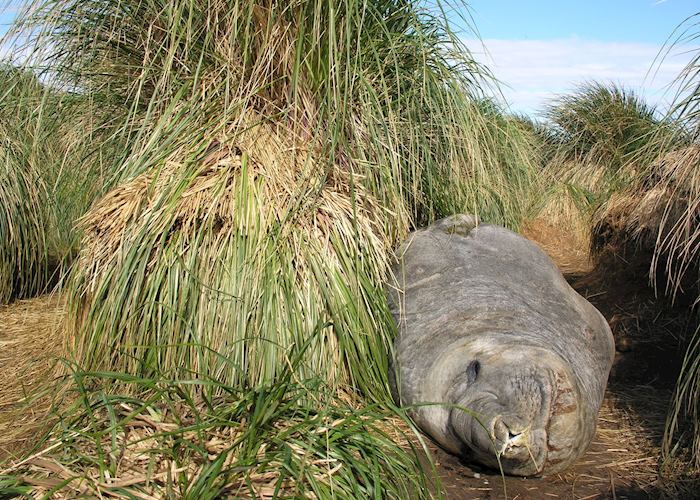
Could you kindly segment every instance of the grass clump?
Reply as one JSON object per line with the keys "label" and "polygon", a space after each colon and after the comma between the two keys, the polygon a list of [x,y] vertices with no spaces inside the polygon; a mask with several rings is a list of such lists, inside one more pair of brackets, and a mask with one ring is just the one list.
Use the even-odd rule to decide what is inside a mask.
{"label": "grass clump", "polygon": [[[394,413],[373,405],[358,407],[352,396],[341,397],[318,379],[294,380],[290,369],[273,384],[244,391],[205,377],[175,380],[161,374],[156,380],[116,374],[75,371],[71,377],[75,404],[60,413],[61,420],[45,444],[45,453],[0,472],[0,486],[7,491],[71,499],[74,495],[142,497],[213,498],[229,497],[244,498],[308,497],[315,498],[428,498],[433,479],[421,466],[417,458],[424,452],[416,433]],[[104,387],[114,387],[114,380],[133,386],[131,393],[149,394],[141,399],[114,394]],[[192,394],[219,393],[213,400]]]}
{"label": "grass clump", "polygon": [[561,97],[547,109],[547,116],[553,125],[547,142],[554,151],[548,155],[550,159],[546,169],[560,188],[556,189],[552,206],[565,207],[566,220],[584,219],[593,252],[599,254],[611,249],[633,248],[646,238],[656,238],[652,233],[654,206],[658,199],[649,196],[640,204],[639,193],[630,196],[631,191],[645,190],[673,164],[675,151],[688,144],[677,123],[662,120],[658,111],[632,92],[615,85],[594,82],[584,85],[572,94]]}
{"label": "grass clump", "polygon": [[48,282],[47,233],[47,215],[45,208],[48,198],[48,192],[39,171],[47,156],[40,114],[37,110],[40,106],[43,93],[42,87],[33,75],[5,66],[0,68],[0,79],[3,83],[0,94],[0,304],[6,304],[12,299],[33,296],[45,288]]}
{"label": "grass clump", "polygon": [[613,173],[618,173],[623,166],[627,167],[644,159],[641,153],[645,151],[649,142],[658,134],[659,125],[658,112],[633,92],[617,85],[593,82],[581,86],[575,92],[561,97],[547,109],[546,117],[552,122],[559,137],[559,153],[566,160],[572,160],[582,163],[603,165]]}
{"label": "grass clump", "polygon": [[[113,114],[108,142],[123,144],[110,167],[112,191],[84,218],[85,239],[70,281],[72,320],[69,337],[86,369],[124,371],[145,376],[176,368],[214,375],[233,385],[255,387],[271,382],[285,365],[285,352],[322,331],[299,368],[301,377],[313,371],[335,386],[350,386],[376,399],[388,399],[388,358],[394,327],[382,292],[392,248],[413,227],[453,212],[477,212],[486,220],[516,227],[534,190],[532,148],[517,129],[480,104],[481,91],[491,80],[450,30],[440,12],[419,1],[266,2],[176,1],[164,5],[155,1],[66,0],[33,3],[17,26],[55,86],[79,89]],[[218,356],[231,357],[233,365],[222,363]]]}
{"label": "grass clump", "polygon": [[289,351],[317,333],[301,369],[304,375],[321,372],[330,385],[348,383],[380,398],[386,382],[391,319],[380,298],[387,249],[379,231],[382,209],[358,186],[352,189],[349,176],[315,163],[305,146],[283,141],[278,127],[256,122],[244,132],[210,143],[207,150],[190,153],[191,163],[178,161],[189,156],[183,151],[166,160],[159,170],[150,170],[113,190],[93,208],[83,221],[87,237],[71,283],[76,356],[93,369],[124,371],[142,375],[179,368],[218,377],[237,387],[254,387],[275,379],[280,370],[286,370]]}
{"label": "grass clump", "polygon": [[15,298],[28,298],[46,291],[56,284],[65,273],[81,238],[74,228],[76,220],[84,214],[104,185],[103,155],[108,154],[106,149],[101,151],[96,140],[103,133],[93,124],[100,120],[101,113],[83,96],[44,85],[34,71],[6,63],[0,67],[3,87],[0,91],[0,120],[2,167],[0,186],[3,202],[0,251],[0,303],[6,303]]}
{"label": "grass clump", "polygon": [[610,198],[630,183],[639,169],[645,168],[650,158],[654,158],[654,152],[649,149],[649,143],[660,133],[661,127],[656,111],[632,92],[612,84],[591,82],[581,86],[570,94],[559,97],[545,109],[546,122],[541,124],[523,122],[536,137],[543,164],[543,190],[546,194],[541,199],[538,218],[547,220],[549,224],[565,228],[582,248],[592,247],[598,254],[609,237],[600,226],[607,221],[605,209]]}
{"label": "grass clump", "polygon": [[[690,297],[700,324],[698,309],[700,302],[700,86],[700,50],[695,50],[691,59],[675,80],[677,92],[670,114],[683,128],[683,132],[690,137],[690,144],[675,153],[674,159],[658,178],[653,188],[664,192],[658,237],[656,241],[652,272],[661,273],[667,277],[666,291],[675,296],[679,293]],[[696,471],[700,470],[700,327],[689,341],[668,419],[664,439],[664,454],[666,458],[672,457],[686,444]],[[666,46],[669,52],[678,44],[696,44],[700,37],[700,11],[683,22],[672,34]]]}

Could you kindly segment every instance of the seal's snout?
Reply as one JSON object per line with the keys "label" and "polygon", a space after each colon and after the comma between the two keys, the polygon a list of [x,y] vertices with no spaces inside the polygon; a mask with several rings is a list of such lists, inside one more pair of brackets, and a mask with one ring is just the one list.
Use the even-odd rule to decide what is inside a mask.
{"label": "seal's snout", "polygon": [[494,418],[492,436],[496,445],[496,449],[499,450],[503,448],[498,444],[505,446],[516,441],[519,441],[521,437],[523,437],[526,431],[523,426],[518,423],[507,425],[501,417]]}
{"label": "seal's snout", "polygon": [[514,461],[527,464],[527,468],[533,468],[532,472],[536,473],[541,469],[542,461],[541,453],[542,443],[538,442],[538,433],[533,431],[517,421],[511,422],[506,421],[501,417],[497,417],[494,421],[492,435],[495,451],[498,455],[507,460]]}

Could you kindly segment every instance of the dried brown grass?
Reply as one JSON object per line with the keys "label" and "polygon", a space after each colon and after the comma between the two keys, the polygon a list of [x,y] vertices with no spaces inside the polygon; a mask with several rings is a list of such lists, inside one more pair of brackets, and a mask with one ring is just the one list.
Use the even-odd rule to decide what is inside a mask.
{"label": "dried brown grass", "polygon": [[[207,223],[213,223],[216,231],[223,233],[234,230],[252,234],[259,226],[266,227],[299,215],[294,211],[298,205],[308,204],[308,209],[300,212],[305,218],[299,224],[310,240],[328,243],[334,217],[351,218],[356,213],[359,225],[375,229],[368,234],[372,241],[366,243],[382,247],[378,218],[382,213],[374,200],[356,183],[361,179],[356,175],[353,179],[339,167],[314,159],[323,157],[279,125],[264,122],[262,118],[251,114],[230,130],[228,137],[212,138],[209,150],[193,177],[178,184],[186,167],[181,160],[189,151],[176,151],[159,171],[145,173],[115,188],[99,201],[82,220],[81,225],[86,234],[78,265],[93,283],[118,259],[131,234],[140,231],[142,223],[155,221],[172,222],[172,227],[148,227],[149,231],[155,234],[175,231],[192,240]],[[257,213],[243,213],[236,197],[241,187],[241,176],[246,176],[250,186],[258,185],[262,188],[249,194],[260,198],[256,204]],[[162,196],[174,188],[183,190],[175,198],[175,207],[164,207]],[[155,254],[147,266],[151,268],[159,257]],[[160,213],[172,210],[168,217],[159,217]],[[317,196],[302,196],[316,192]]]}
{"label": "dried brown grass", "polygon": [[587,273],[593,269],[593,261],[590,254],[588,242],[589,240],[588,229],[581,219],[576,219],[567,225],[561,220],[552,219],[541,213],[538,218],[525,222],[522,228],[522,234],[536,243],[549,255],[563,273],[569,275],[577,275]]}
{"label": "dried brown grass", "polygon": [[[694,272],[700,265],[700,226],[697,221],[700,216],[700,146],[694,145],[663,154],[643,181],[631,184],[628,188],[615,193],[598,210],[593,220],[594,248],[597,253],[620,251],[626,247],[633,247],[653,257],[649,265],[651,281],[665,283],[665,291],[672,296],[683,289],[693,293]],[[656,280],[661,276],[665,280]]]}
{"label": "dried brown grass", "polygon": [[32,299],[17,301],[9,305],[0,306],[0,462],[20,456],[35,444],[39,432],[47,426],[46,417],[51,405],[52,398],[50,382],[53,377],[56,358],[62,355],[61,348],[63,334],[60,326],[65,313],[65,301],[59,294],[42,296]]}
{"label": "dried brown grass", "polygon": [[[331,162],[318,144],[294,135],[289,129],[249,113],[228,129],[207,140],[205,151],[197,152],[188,143],[176,151],[157,169],[152,169],[113,189],[83,218],[84,242],[74,269],[71,291],[71,313],[68,319],[69,349],[86,369],[141,373],[153,368],[165,370],[180,369],[202,374],[225,374],[226,383],[255,385],[271,379],[285,364],[286,349],[303,343],[319,326],[325,330],[309,349],[310,367],[332,384],[348,383],[353,376],[350,358],[367,345],[378,346],[388,343],[384,332],[368,339],[366,332],[381,329],[379,313],[363,303],[375,300],[361,295],[379,293],[392,242],[382,229],[388,214],[360,184],[362,179],[339,160]],[[144,367],[145,353],[158,350],[154,366]],[[381,384],[382,375],[377,373],[367,386]]]}
{"label": "dried brown grass", "polygon": [[[244,439],[248,424],[245,420],[219,428],[212,427],[179,433],[180,428],[197,424],[195,416],[183,419],[186,410],[175,419],[172,414],[164,413],[152,418],[144,414],[138,414],[119,429],[115,436],[109,432],[104,435],[101,445],[104,450],[118,448],[120,452],[113,474],[95,466],[71,469],[64,459],[53,455],[62,443],[55,439],[48,441],[43,450],[0,471],[0,475],[14,472],[25,483],[33,486],[32,496],[42,498],[47,494],[56,499],[66,499],[78,496],[103,497],[121,497],[125,491],[137,498],[161,498],[165,490],[177,496],[187,494],[178,486],[194,483],[219,456],[226,456],[221,469],[230,469],[239,458],[231,449]],[[232,498],[284,498],[299,492],[293,478],[281,479],[285,464],[266,461],[266,453],[269,443],[263,443],[257,452],[257,464],[247,468],[241,467],[238,475],[228,473],[232,478],[226,485],[227,495]],[[289,433],[289,447],[296,460],[307,463],[309,468],[317,468],[315,480],[327,483],[345,464],[330,454],[326,457],[315,457],[306,449],[291,442],[303,437],[281,421],[274,426],[279,434]],[[402,419],[389,417],[374,423],[381,431],[411,452],[407,438],[413,432]],[[206,457],[192,457],[188,462],[180,462],[158,451],[174,448],[176,440],[179,447],[205,448],[208,453]],[[121,403],[115,415],[110,416],[104,411],[95,416],[104,420],[104,426],[108,427],[111,418],[124,419],[136,413],[133,405]],[[320,426],[312,431],[320,436],[335,427],[346,425],[344,419],[337,419]],[[84,443],[72,452],[94,457],[98,455],[95,443]],[[361,404],[356,395],[346,394],[342,399],[359,410]],[[306,491],[305,498],[317,498],[313,493]],[[423,446],[414,437],[415,446]],[[188,478],[182,482],[183,474]]]}
{"label": "dried brown grass", "polygon": [[[56,499],[73,498],[79,495],[99,497],[119,496],[119,489],[127,488],[130,494],[140,498],[159,498],[165,488],[169,487],[174,494],[183,493],[178,491],[176,478],[184,474],[188,477],[188,482],[194,482],[208,463],[206,459],[194,459],[185,463],[179,463],[171,458],[159,454],[157,450],[173,448],[176,438],[167,434],[195,422],[186,420],[176,423],[163,414],[164,421],[157,421],[141,413],[128,422],[116,435],[116,445],[121,451],[115,471],[107,475],[96,466],[85,470],[72,470],[59,459],[40,455],[9,468],[5,472],[22,471],[22,480],[34,486],[33,494],[39,499],[68,479],[69,483],[51,496]],[[273,498],[284,464],[272,464],[275,471],[250,471],[226,485],[235,498]],[[201,431],[190,431],[176,437],[181,446],[200,446],[203,440],[205,449],[211,454],[208,460],[213,460],[241,439],[246,430],[245,421],[236,426],[230,426],[220,430],[210,428],[203,438]],[[118,409],[117,418],[127,417],[135,410],[133,406],[122,403]],[[103,449],[109,449],[114,443],[112,433],[107,433],[102,440]],[[79,450],[87,456],[97,456],[96,447],[83,445]],[[283,497],[293,493],[289,480],[276,494]],[[236,460],[235,454],[228,454],[222,468],[229,468]],[[293,447],[293,453],[301,457],[306,453],[302,448]],[[265,454],[265,444],[258,451],[258,458],[263,461]],[[109,416],[103,411],[101,416],[107,427]],[[61,441],[48,441],[47,448],[58,445]],[[339,464],[329,463],[331,472]],[[255,491],[255,495],[249,494],[249,486]]]}

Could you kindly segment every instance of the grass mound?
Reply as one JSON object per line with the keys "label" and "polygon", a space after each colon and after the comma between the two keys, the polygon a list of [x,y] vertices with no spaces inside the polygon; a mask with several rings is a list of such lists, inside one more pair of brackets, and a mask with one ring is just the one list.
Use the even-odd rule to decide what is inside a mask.
{"label": "grass mound", "polygon": [[388,352],[394,327],[381,289],[392,247],[411,227],[454,212],[475,211],[484,220],[517,227],[536,191],[532,145],[523,132],[479,99],[490,79],[451,30],[440,8],[419,1],[377,2],[221,2],[130,2],[103,0],[63,0],[34,3],[20,19],[16,30],[57,87],[82,89],[92,100],[113,112],[107,144],[120,144],[108,169],[114,188],[84,219],[85,240],[70,282],[72,334],[79,362],[89,369],[123,371],[145,375],[176,369],[219,376],[228,383],[254,387],[272,380],[285,365],[285,351],[312,338],[313,345],[300,372],[324,377],[330,385],[349,385],[377,399],[387,398]]}
{"label": "grass mound", "polygon": [[555,125],[559,141],[559,152],[566,160],[575,160],[581,163],[604,165],[612,173],[618,173],[622,167],[631,168],[633,164],[644,160],[644,154],[650,141],[659,133],[659,122],[656,110],[630,91],[612,84],[592,83],[581,86],[576,92],[561,97],[547,109],[546,117]]}
{"label": "grass mound", "polygon": [[700,192],[698,168],[700,164],[700,147],[693,145],[666,152],[660,151],[658,160],[648,170],[625,189],[614,193],[598,210],[593,231],[596,236],[594,244],[598,252],[604,252],[606,246],[612,251],[623,252],[627,248],[630,253],[637,251],[648,258],[652,280],[660,285],[671,297],[681,290],[690,294],[697,293],[695,272],[700,254],[694,242],[697,238],[693,233],[697,224],[696,217]]}
{"label": "grass mound", "polygon": [[301,376],[320,375],[330,384],[350,384],[377,396],[385,391],[391,335],[389,314],[381,299],[388,242],[381,235],[381,220],[386,214],[360,186],[352,187],[352,178],[336,166],[316,163],[307,147],[294,141],[277,126],[258,121],[230,137],[212,141],[204,151],[178,151],[156,171],[150,170],[113,190],[93,207],[83,222],[86,238],[76,266],[71,287],[74,351],[89,370],[114,370],[146,376],[180,367],[183,373],[206,373],[240,388],[268,383],[287,367],[290,348],[311,342]]}
{"label": "grass mound", "polygon": [[[696,50],[689,62],[677,77],[676,84],[678,92],[671,113],[689,135],[693,146],[680,151],[674,166],[658,179],[657,185],[671,194],[665,208],[655,249],[654,273],[663,262],[670,290],[674,294],[680,290],[694,295],[695,312],[700,324],[700,234],[700,151],[700,50]],[[700,470],[700,326],[689,342],[668,420],[664,442],[664,457],[673,457],[679,447],[687,445],[696,471]],[[700,37],[700,11],[681,24],[670,38],[669,51],[678,43],[696,43]]]}
{"label": "grass mound", "polygon": [[547,162],[544,171],[551,180],[540,216],[557,225],[572,227],[581,245],[592,245],[593,253],[599,253],[614,231],[605,228],[612,223],[604,212],[607,207],[615,204],[617,194],[629,186],[640,172],[647,170],[650,163],[656,159],[658,152],[649,144],[671,133],[660,122],[657,111],[633,93],[615,85],[592,82],[581,86],[573,93],[560,97],[547,108],[546,115],[552,125],[538,133]]}

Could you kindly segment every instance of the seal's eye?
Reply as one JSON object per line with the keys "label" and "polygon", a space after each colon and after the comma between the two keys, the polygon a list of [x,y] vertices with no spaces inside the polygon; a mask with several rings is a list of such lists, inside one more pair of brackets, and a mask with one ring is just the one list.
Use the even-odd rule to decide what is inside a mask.
{"label": "seal's eye", "polygon": [[476,381],[480,371],[480,363],[476,360],[471,361],[466,370],[467,378],[469,383]]}

